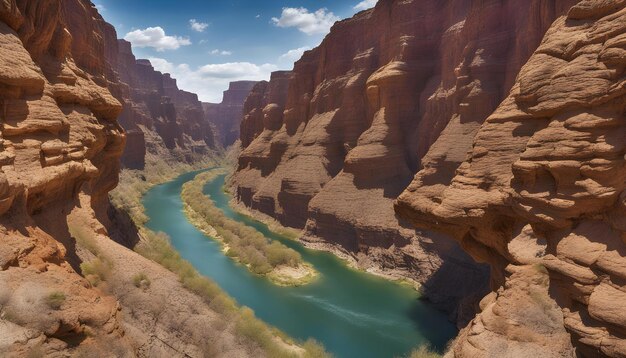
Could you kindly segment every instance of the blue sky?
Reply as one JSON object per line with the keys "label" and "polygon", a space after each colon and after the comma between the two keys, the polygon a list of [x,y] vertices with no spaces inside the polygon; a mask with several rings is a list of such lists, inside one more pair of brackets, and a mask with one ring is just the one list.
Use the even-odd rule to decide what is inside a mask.
{"label": "blue sky", "polygon": [[221,102],[221,94],[230,81],[246,79],[257,80],[268,79],[271,71],[291,68],[304,50],[317,46],[321,41],[334,21],[352,16],[356,12],[373,6],[377,0],[207,0],[203,1],[139,0],[93,0],[105,19],[115,26],[119,37],[131,41],[136,58],[149,58],[157,70],[172,73],[181,88],[198,94],[202,101]]}

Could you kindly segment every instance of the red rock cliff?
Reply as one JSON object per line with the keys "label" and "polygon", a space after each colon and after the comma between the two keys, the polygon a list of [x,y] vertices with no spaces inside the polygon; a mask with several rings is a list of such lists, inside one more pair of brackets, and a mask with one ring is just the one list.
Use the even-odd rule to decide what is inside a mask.
{"label": "red rock cliff", "polygon": [[242,119],[244,102],[252,89],[258,82],[254,81],[238,81],[229,83],[229,89],[224,91],[222,103],[203,103],[206,120],[212,124],[216,130],[216,138],[223,147],[227,147],[233,144],[240,136],[240,126]]}
{"label": "red rock cliff", "polygon": [[[393,202],[422,167],[422,161],[437,162],[438,178],[449,177],[464,159],[478,128],[508,94],[520,69],[538,46],[545,32],[556,18],[567,11],[574,1],[511,0],[507,1],[402,1],[380,0],[375,8],[336,24],[320,46],[306,53],[295,65],[282,105],[266,108],[267,100],[249,111],[242,127],[243,149],[233,183],[239,199],[253,208],[275,217],[286,225],[305,228],[307,240],[328,244],[357,259],[362,267],[413,278],[425,285],[426,291],[434,300],[456,295],[457,301],[480,286],[485,275],[450,238],[429,231],[418,230],[395,215]],[[444,135],[450,139],[443,146],[437,139]],[[446,288],[452,286],[458,290],[455,294]],[[272,124],[260,126],[261,119]]]}
{"label": "red rock cliff", "polygon": [[177,161],[194,162],[215,148],[214,135],[197,95],[178,89],[175,79],[154,69],[148,60],[137,60],[132,52],[130,43],[119,39],[119,52],[110,54],[109,59],[119,76],[122,85],[117,97],[123,104],[123,110],[118,121],[127,132],[128,140],[122,160],[124,165],[129,168],[140,169],[144,168],[146,152]]}
{"label": "red rock cliff", "polygon": [[463,162],[446,160],[446,149],[458,141],[459,125],[450,122],[426,155],[423,168],[397,202],[396,211],[418,226],[450,233],[477,260],[489,263],[492,269],[492,293],[481,302],[482,311],[462,333],[453,348],[453,356],[572,356],[572,342],[578,356],[589,357],[626,357],[626,1],[584,1],[574,6],[550,27],[537,50],[521,69],[508,95],[477,130],[463,136],[463,141],[472,144]]}
{"label": "red rock cliff", "polygon": [[[24,356],[36,347],[44,354],[59,355],[68,349],[94,343],[95,339],[105,339],[118,342],[112,347],[128,347],[119,322],[117,301],[90,287],[86,280],[76,273],[76,254],[67,223],[68,214],[79,206],[93,218],[108,204],[107,192],[116,186],[125,137],[116,119],[123,108],[110,92],[117,89],[113,72],[105,60],[105,43],[116,31],[103,20],[89,1],[77,0],[56,1],[52,0],[25,1],[3,0],[0,4],[0,114],[2,121],[0,132],[0,321],[0,355]],[[52,292],[64,292],[64,301],[70,303],[62,310],[50,310],[43,301]]]}

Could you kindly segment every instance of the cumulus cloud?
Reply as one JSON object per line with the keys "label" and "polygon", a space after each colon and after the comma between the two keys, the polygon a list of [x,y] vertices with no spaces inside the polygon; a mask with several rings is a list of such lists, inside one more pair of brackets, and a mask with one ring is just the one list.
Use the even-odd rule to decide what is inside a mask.
{"label": "cumulus cloud", "polygon": [[232,55],[232,51],[223,50],[217,49],[213,49],[215,50],[210,51],[210,54],[214,55],[218,55],[227,56]]}
{"label": "cumulus cloud", "polygon": [[358,11],[365,10],[371,8],[375,6],[378,0],[363,0],[353,7],[354,9]]}
{"label": "cumulus cloud", "polygon": [[189,22],[191,29],[192,29],[197,32],[204,32],[209,25],[208,23],[199,22],[195,19],[190,19]]}
{"label": "cumulus cloud", "polygon": [[304,52],[311,49],[310,47],[306,46],[295,49],[290,50],[279,57],[279,62],[281,63],[288,64],[292,64],[301,58]]}
{"label": "cumulus cloud", "polygon": [[265,64],[259,65],[247,62],[235,62],[216,64],[208,64],[197,68],[193,68],[187,64],[175,64],[161,58],[150,58],[151,63],[156,70],[166,73],[170,73],[177,81],[179,88],[198,94],[200,100],[208,102],[221,102],[222,98],[222,92],[227,89],[230,82],[241,80],[269,80],[271,72],[275,71],[279,68],[272,64]]}
{"label": "cumulus cloud", "polygon": [[272,23],[276,26],[284,28],[295,27],[302,32],[308,35],[320,34],[324,34],[328,33],[331,27],[336,21],[341,20],[334,13],[325,8],[320,9],[314,12],[309,12],[309,10],[303,7],[297,8],[290,8],[283,8],[282,13],[280,18],[272,17]]}
{"label": "cumulus cloud", "polygon": [[156,49],[158,51],[171,50],[175,50],[182,46],[186,46],[191,44],[191,41],[187,38],[166,35],[162,27],[149,27],[143,30],[139,29],[130,32],[125,35],[124,39],[132,43],[133,46],[142,48],[149,47]]}

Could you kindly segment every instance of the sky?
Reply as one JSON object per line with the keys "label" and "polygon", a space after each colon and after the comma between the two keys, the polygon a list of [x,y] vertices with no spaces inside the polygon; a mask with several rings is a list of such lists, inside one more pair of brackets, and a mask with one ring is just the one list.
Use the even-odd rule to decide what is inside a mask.
{"label": "sky", "polygon": [[136,58],[149,58],[156,70],[172,74],[181,89],[196,93],[202,101],[221,102],[223,92],[231,81],[244,80],[268,80],[272,71],[292,69],[293,63],[307,50],[317,46],[328,32],[334,22],[351,16],[357,12],[374,6],[377,0],[186,0],[92,0],[104,18],[116,28],[118,37],[131,41]]}

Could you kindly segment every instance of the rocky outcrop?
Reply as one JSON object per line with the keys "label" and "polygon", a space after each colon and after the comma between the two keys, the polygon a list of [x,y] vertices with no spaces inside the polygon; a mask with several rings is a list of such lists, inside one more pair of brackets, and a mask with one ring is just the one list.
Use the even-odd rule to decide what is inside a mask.
{"label": "rocky outcrop", "polygon": [[68,231],[66,215],[76,204],[80,195],[88,196],[83,208],[94,216],[108,204],[107,194],[117,183],[120,156],[123,150],[125,137],[116,119],[123,108],[110,92],[117,85],[105,60],[105,41],[115,29],[104,21],[88,1],[77,0],[57,1],[28,1],[0,0],[0,113],[2,120],[0,158],[0,337],[0,355],[21,356],[37,351],[44,355],[96,345],[104,341],[115,342],[110,349],[128,348],[118,313],[119,306],[116,300],[91,287],[76,271],[74,244]]}
{"label": "rocky outcrop", "polygon": [[254,81],[238,81],[229,83],[229,88],[223,94],[223,99],[221,103],[202,103],[205,114],[205,119],[211,123],[215,129],[217,141],[225,148],[236,142],[240,136],[240,126],[242,119],[244,102],[252,89],[258,82]]}
{"label": "rocky outcrop", "polygon": [[[149,99],[153,86],[143,94],[120,82],[112,59],[120,53],[114,28],[103,20],[91,2],[86,0],[0,0],[0,357],[40,357],[99,356],[133,357],[163,356],[176,357],[212,355],[264,357],[265,351],[238,335],[232,316],[221,313],[198,295],[185,288],[177,275],[111,240],[109,233],[120,228],[107,228],[108,192],[117,185],[121,157],[126,137],[116,119],[123,111],[127,116],[139,102],[125,102],[134,95]],[[166,118],[186,119],[169,124],[181,134],[170,141],[165,121],[154,115],[154,134],[163,129],[163,139],[152,143],[174,143],[170,153],[192,151],[192,144],[210,147],[212,137],[204,122],[202,108],[195,95],[181,92],[168,76],[156,74],[146,65],[146,71],[162,90],[145,107],[160,113],[185,113]],[[150,287],[137,287],[133,283],[137,274],[147,275],[154,280]],[[98,283],[83,276],[99,279]]]}
{"label": "rocky outcrop", "polygon": [[109,58],[122,83],[116,96],[123,104],[123,110],[118,120],[127,133],[127,146],[122,158],[124,166],[133,169],[143,169],[145,163],[146,151],[172,161],[195,162],[215,149],[215,139],[210,124],[206,121],[204,111],[197,95],[178,89],[176,82],[171,76],[154,70],[149,60],[137,60],[132,52],[130,43],[124,40],[119,40],[118,53],[110,53]]}
{"label": "rocky outcrop", "polygon": [[[233,182],[238,198],[247,205],[272,216],[287,225],[306,229],[306,240],[325,246],[329,245],[356,259],[363,268],[412,278],[424,284],[425,291],[432,299],[443,300],[450,295],[449,284],[454,282],[459,293],[454,302],[480,287],[486,275],[450,238],[424,229],[417,230],[394,213],[393,202],[427,161],[437,163],[433,187],[451,176],[470,148],[474,134],[509,92],[521,67],[529,58],[554,20],[572,5],[574,1],[530,1],[523,0],[470,2],[466,1],[404,1],[380,0],[373,10],[362,12],[350,19],[337,23],[319,47],[305,53],[295,65],[283,106],[268,108],[262,100],[242,126],[242,142],[244,146]],[[260,126],[262,117],[269,125]],[[448,139],[445,143],[437,139],[444,136]],[[459,283],[454,277],[465,277]]]}
{"label": "rocky outcrop", "polygon": [[[447,160],[444,149],[459,141],[460,123],[450,122],[425,157],[423,168],[396,203],[397,212],[418,226],[449,233],[476,259],[490,264],[492,293],[481,302],[482,311],[462,333],[450,354],[454,356],[571,356],[574,348],[579,356],[590,357],[603,356],[626,357],[626,224],[626,8],[626,2],[583,0],[553,23],[536,51],[519,72],[508,95],[477,131],[463,136],[464,143],[471,143],[468,156],[462,161]],[[519,310],[519,302],[525,302],[527,309]],[[548,319],[552,324],[540,323]]]}

